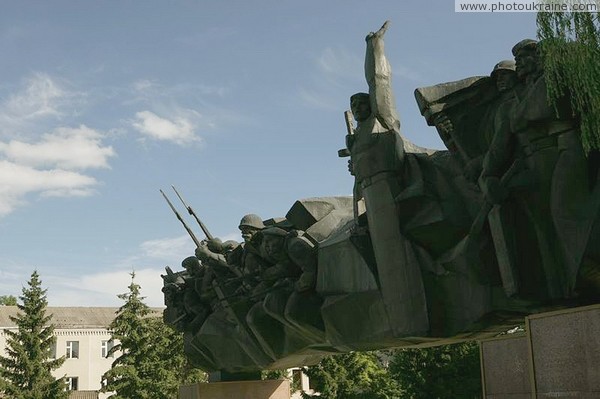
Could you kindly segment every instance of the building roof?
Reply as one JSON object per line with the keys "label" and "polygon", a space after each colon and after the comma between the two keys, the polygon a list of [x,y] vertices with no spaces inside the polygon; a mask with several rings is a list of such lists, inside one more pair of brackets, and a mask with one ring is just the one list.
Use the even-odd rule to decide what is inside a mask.
{"label": "building roof", "polygon": [[[115,307],[46,307],[46,315],[52,314],[51,322],[54,324],[55,328],[107,328],[113,320],[119,308]],[[18,311],[18,306],[0,306],[0,328],[5,328],[16,327],[15,323],[10,319],[10,316],[16,316]],[[158,308],[151,308],[153,316],[160,316],[162,309]]]}

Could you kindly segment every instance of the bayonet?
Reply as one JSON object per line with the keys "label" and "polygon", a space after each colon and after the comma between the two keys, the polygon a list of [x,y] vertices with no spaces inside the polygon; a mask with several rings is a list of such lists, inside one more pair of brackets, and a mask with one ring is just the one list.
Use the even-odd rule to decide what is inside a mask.
{"label": "bayonet", "polygon": [[182,224],[198,248],[199,246],[200,248],[201,244],[201,243],[197,238],[193,232],[185,222],[179,213],[175,208],[171,202],[162,190],[161,188],[160,190],[159,190],[169,205],[172,210],[175,214],[177,218]]}
{"label": "bayonet", "polygon": [[182,203],[187,210],[189,214],[193,216],[203,231],[205,235],[208,240],[213,240],[213,236],[212,235],[204,224],[199,218],[194,211],[191,206],[187,205],[187,204],[174,186],[173,184],[172,186],[171,186]]}

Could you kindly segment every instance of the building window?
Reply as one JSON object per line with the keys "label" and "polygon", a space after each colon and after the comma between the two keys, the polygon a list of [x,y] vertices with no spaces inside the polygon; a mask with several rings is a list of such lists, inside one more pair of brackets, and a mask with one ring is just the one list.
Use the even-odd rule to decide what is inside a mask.
{"label": "building window", "polygon": [[77,341],[67,341],[66,344],[66,358],[79,358],[79,342]]}
{"label": "building window", "polygon": [[56,359],[57,347],[57,346],[56,342],[54,342],[49,349],[49,358],[52,359]]}
{"label": "building window", "polygon": [[113,357],[113,354],[109,352],[113,348],[114,344],[114,341],[112,340],[103,340],[101,343],[101,356],[104,358]]}
{"label": "building window", "polygon": [[67,390],[71,391],[75,391],[78,390],[78,377],[66,377],[66,380]]}

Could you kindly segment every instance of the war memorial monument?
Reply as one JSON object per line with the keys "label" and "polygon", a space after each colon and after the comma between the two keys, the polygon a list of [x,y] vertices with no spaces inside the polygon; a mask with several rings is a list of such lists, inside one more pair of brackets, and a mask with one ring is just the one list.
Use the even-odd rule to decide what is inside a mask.
{"label": "war memorial monument", "polygon": [[[165,321],[184,334],[186,355],[194,365],[206,371],[221,373],[222,380],[251,378],[260,370],[310,365],[331,354],[395,347],[436,345],[475,339],[482,340],[483,373],[487,389],[505,389],[494,378],[529,356],[542,366],[531,344],[556,345],[571,353],[569,342],[589,353],[586,379],[573,391],[600,393],[600,281],[599,156],[584,151],[579,134],[579,116],[571,109],[568,92],[558,104],[550,105],[537,41],[522,40],[511,49],[515,59],[500,61],[483,75],[414,90],[421,114],[437,131],[448,149],[436,151],[418,147],[402,136],[391,86],[391,69],[383,51],[387,23],[366,38],[365,76],[370,92],[352,95],[346,117],[347,136],[340,157],[348,157],[348,169],[355,179],[352,197],[327,197],[300,199],[291,205],[286,215],[264,219],[256,215],[243,215],[239,226],[244,242],[222,241],[212,236],[185,201],[185,208],[197,218],[207,238],[196,242],[196,252],[182,261],[183,270],[164,274]],[[508,341],[486,341],[526,321],[530,325],[541,322],[542,327],[515,344]],[[530,380],[539,388],[544,376],[530,366],[524,366],[528,374],[509,378],[524,379],[522,397],[531,397]],[[552,311],[572,317],[559,326],[542,323],[551,319],[531,315]],[[575,370],[565,355],[556,365]],[[558,351],[546,346],[541,357]]]}

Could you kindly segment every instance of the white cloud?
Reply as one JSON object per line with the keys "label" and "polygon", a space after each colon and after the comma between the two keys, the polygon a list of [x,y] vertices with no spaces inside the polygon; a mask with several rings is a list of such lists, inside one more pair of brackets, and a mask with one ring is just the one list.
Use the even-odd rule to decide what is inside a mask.
{"label": "white cloud", "polygon": [[131,271],[135,271],[135,283],[141,287],[141,296],[145,297],[144,302],[151,307],[163,307],[163,296],[161,289],[163,284],[161,274],[165,274],[164,270],[148,268],[98,273],[71,278],[45,277],[44,283],[48,288],[48,296],[49,306],[120,306],[125,302],[117,297],[117,295],[128,292],[128,287],[131,282]]}
{"label": "white cloud", "polygon": [[108,168],[108,158],[116,154],[111,146],[103,146],[101,141],[102,135],[94,130],[82,125],[78,128],[58,128],[52,133],[42,135],[40,142],[30,143],[14,140],[7,143],[0,142],[0,150],[9,160],[22,165],[41,167],[52,167],[69,170],[73,169],[78,170],[93,168]]}
{"label": "white cloud", "polygon": [[[148,305],[154,307],[164,306],[162,290],[163,282],[161,276],[166,274],[164,267],[155,267],[156,264],[170,264],[174,271],[182,270],[180,263],[185,257],[193,255],[195,246],[187,234],[177,237],[172,237],[149,240],[141,243],[135,255],[121,260],[114,266],[119,270],[103,272],[72,277],[60,277],[56,275],[47,275],[42,270],[41,274],[44,280],[44,286],[48,287],[48,298],[51,306],[119,306],[124,302],[116,297],[119,294],[127,292],[131,279],[130,273],[135,270],[135,282],[141,286],[141,295],[147,298],[143,301]],[[240,240],[239,231],[222,237],[223,241],[231,239]],[[154,265],[145,267],[138,269],[138,265]]]}
{"label": "white cloud", "polygon": [[26,203],[26,196],[33,194],[45,197],[80,197],[95,194],[94,188],[98,183],[95,178],[81,172],[88,169],[109,168],[109,159],[116,155],[113,147],[103,144],[104,135],[84,125],[77,127],[55,127],[58,121],[75,114],[83,94],[66,89],[68,83],[54,78],[44,73],[34,73],[28,77],[20,88],[0,102],[0,217],[12,212],[15,208]]}
{"label": "white cloud", "polygon": [[320,89],[309,89],[303,87],[299,89],[299,98],[307,105],[313,108],[335,111],[339,111],[339,102],[332,96],[327,93],[322,92]]}
{"label": "white cloud", "polygon": [[85,95],[66,89],[67,83],[56,79],[44,73],[35,73],[26,78],[19,89],[0,103],[0,131],[4,136],[20,134],[24,132],[39,130],[40,122],[50,119],[61,119],[65,116],[76,113]]}
{"label": "white cloud", "polygon": [[[125,258],[109,266],[113,270],[94,273],[76,273],[62,274],[60,270],[42,265],[38,270],[43,282],[43,287],[48,289],[47,296],[50,306],[120,306],[124,303],[116,295],[128,292],[128,287],[131,282],[131,272],[135,271],[135,283],[141,286],[141,296],[145,297],[144,302],[151,307],[164,307],[162,290],[163,282],[161,276],[166,274],[164,266],[167,260],[175,271],[181,269],[179,262],[188,255],[193,255],[194,245],[187,235],[183,236],[151,240],[141,243],[134,256]],[[0,270],[0,291],[5,295],[9,294],[18,295],[34,267],[30,265],[12,262],[8,259],[1,259],[11,272]]]}
{"label": "white cloud", "polygon": [[143,256],[149,257],[158,260],[162,260],[170,262],[174,260],[183,259],[181,254],[193,254],[194,245],[189,236],[186,235],[174,238],[167,238],[151,240],[143,242],[140,247]]}
{"label": "white cloud", "polygon": [[60,115],[59,107],[59,103],[67,94],[55,81],[46,74],[36,73],[26,81],[25,88],[20,92],[11,96],[5,103],[4,107],[9,114],[26,119],[51,115],[56,116]]}
{"label": "white cloud", "polygon": [[135,255],[121,260],[114,266],[119,270],[96,273],[67,278],[54,276],[44,278],[48,283],[48,297],[51,306],[105,306],[120,306],[124,302],[116,297],[119,294],[127,292],[131,279],[130,272],[135,271],[135,282],[141,286],[141,295],[147,298],[143,301],[148,305],[154,307],[163,306],[163,295],[161,289],[163,285],[161,275],[166,273],[164,268],[153,266],[138,268],[139,265],[153,265],[170,263],[173,270],[181,269],[178,263],[187,256],[193,255],[194,245],[188,235],[150,240],[141,243]]}
{"label": "white cloud", "polygon": [[39,170],[26,165],[22,165],[12,162],[4,160],[0,160],[0,216],[3,216],[11,212],[15,207],[24,203],[23,197],[28,193],[37,192],[49,196],[83,196],[90,195],[94,192],[93,188],[98,182],[92,177],[71,171],[57,169],[45,170]]}
{"label": "white cloud", "polygon": [[404,80],[417,81],[422,79],[421,75],[416,71],[412,69],[402,65],[392,66],[392,75],[394,79],[400,79]]}
{"label": "white cloud", "polygon": [[327,74],[338,77],[350,79],[356,79],[357,76],[361,77],[365,72],[361,69],[364,62],[356,53],[350,53],[342,49],[328,47],[323,50],[316,60],[318,67]]}
{"label": "white cloud", "polygon": [[156,86],[156,84],[152,81],[145,79],[140,79],[142,80],[138,80],[133,83],[133,87],[135,91],[145,91],[152,88]]}
{"label": "white cloud", "polygon": [[103,145],[102,141],[103,135],[83,125],[78,128],[57,128],[52,133],[44,134],[39,141],[29,142],[13,140],[6,143],[0,141],[0,217],[9,214],[17,207],[26,203],[26,195],[35,194],[44,197],[80,197],[89,196],[95,193],[95,187],[98,183],[96,179],[90,175],[81,173],[82,170],[101,168],[109,168],[108,159],[116,154],[112,147]]}
{"label": "white cloud", "polygon": [[[163,141],[170,141],[180,145],[184,145],[200,141],[200,137],[195,135],[195,129],[196,127],[191,118],[184,116],[175,116],[170,119],[160,116],[150,111],[142,111],[135,114],[136,119],[132,124],[134,128],[144,135],[153,139]],[[188,111],[194,113],[193,111]]]}
{"label": "white cloud", "polygon": [[322,50],[319,54],[314,57],[314,72],[312,78],[302,84],[298,89],[298,97],[306,106],[329,111],[338,110],[341,99],[348,96],[348,87],[357,87],[361,78],[364,80],[363,62],[357,54],[351,53],[339,48],[331,48],[329,47]]}

